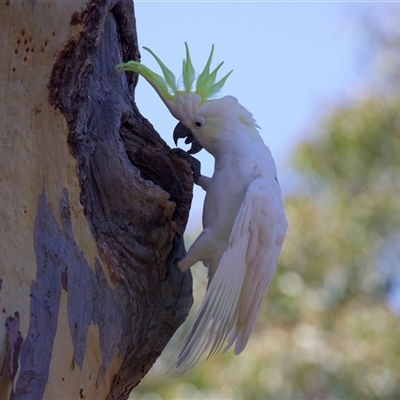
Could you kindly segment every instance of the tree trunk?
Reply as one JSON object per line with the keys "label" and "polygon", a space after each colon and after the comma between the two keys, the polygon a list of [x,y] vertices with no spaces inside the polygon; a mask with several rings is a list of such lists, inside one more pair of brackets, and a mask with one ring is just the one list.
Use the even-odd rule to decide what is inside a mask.
{"label": "tree trunk", "polygon": [[132,74],[115,74],[115,64],[139,57],[132,0],[100,0],[65,2],[41,2],[32,0],[21,2],[0,2],[2,61],[0,65],[1,97],[0,128],[0,305],[2,320],[0,327],[0,398],[23,399],[125,399],[151,367],[175,331],[185,319],[192,303],[190,272],[182,274],[174,266],[174,261],[185,253],[182,238],[191,202],[193,181],[188,164],[170,149],[137,110],[133,100],[136,77]]}

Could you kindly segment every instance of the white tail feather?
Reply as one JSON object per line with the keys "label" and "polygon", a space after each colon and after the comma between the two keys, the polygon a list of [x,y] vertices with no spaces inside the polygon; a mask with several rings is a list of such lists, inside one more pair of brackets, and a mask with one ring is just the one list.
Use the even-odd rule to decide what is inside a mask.
{"label": "white tail feather", "polygon": [[207,358],[220,351],[225,342],[224,352],[235,343],[234,353],[239,354],[245,348],[255,324],[256,319],[265,293],[271,280],[280,251],[287,224],[279,194],[263,179],[257,178],[250,185],[235,221],[227,246],[217,269],[191,327],[184,338],[184,344],[175,366],[181,373],[191,368],[196,364],[204,353],[208,352]]}

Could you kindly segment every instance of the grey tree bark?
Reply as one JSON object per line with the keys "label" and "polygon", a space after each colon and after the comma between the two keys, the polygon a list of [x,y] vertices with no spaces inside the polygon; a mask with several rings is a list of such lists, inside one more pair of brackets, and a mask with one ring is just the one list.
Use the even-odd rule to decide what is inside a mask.
{"label": "grey tree bark", "polygon": [[92,398],[125,399],[151,367],[171,337],[187,316],[192,303],[190,272],[182,274],[174,266],[175,260],[184,255],[183,237],[192,198],[193,177],[186,161],[168,147],[138,110],[133,98],[137,77],[132,74],[115,74],[115,64],[131,59],[140,60],[132,0],[89,0],[91,1],[49,3],[34,1],[0,3],[4,60],[0,67],[0,79],[5,84],[1,92],[0,174],[0,254],[0,308],[3,321],[0,326],[0,397],[14,399],[66,398]]}

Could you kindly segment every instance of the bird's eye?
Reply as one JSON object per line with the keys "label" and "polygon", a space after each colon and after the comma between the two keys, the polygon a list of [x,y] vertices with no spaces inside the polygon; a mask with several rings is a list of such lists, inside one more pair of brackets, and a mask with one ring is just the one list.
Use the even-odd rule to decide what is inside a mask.
{"label": "bird's eye", "polygon": [[205,119],[201,116],[197,116],[193,119],[193,123],[194,127],[198,128],[203,127],[205,123]]}

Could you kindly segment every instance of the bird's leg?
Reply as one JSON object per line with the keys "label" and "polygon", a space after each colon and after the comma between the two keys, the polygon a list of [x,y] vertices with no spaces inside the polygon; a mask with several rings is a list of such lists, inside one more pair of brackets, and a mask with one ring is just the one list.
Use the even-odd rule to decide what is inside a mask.
{"label": "bird's leg", "polygon": [[201,187],[205,191],[207,191],[208,186],[211,179],[210,177],[205,177],[207,176],[200,175],[197,180],[197,183],[195,180],[195,183]]}
{"label": "bird's leg", "polygon": [[181,272],[185,272],[187,270],[198,261],[204,261],[206,255],[210,252],[212,252],[213,247],[213,243],[212,238],[210,231],[205,228],[190,248],[186,255],[182,260],[178,262],[177,266]]}

